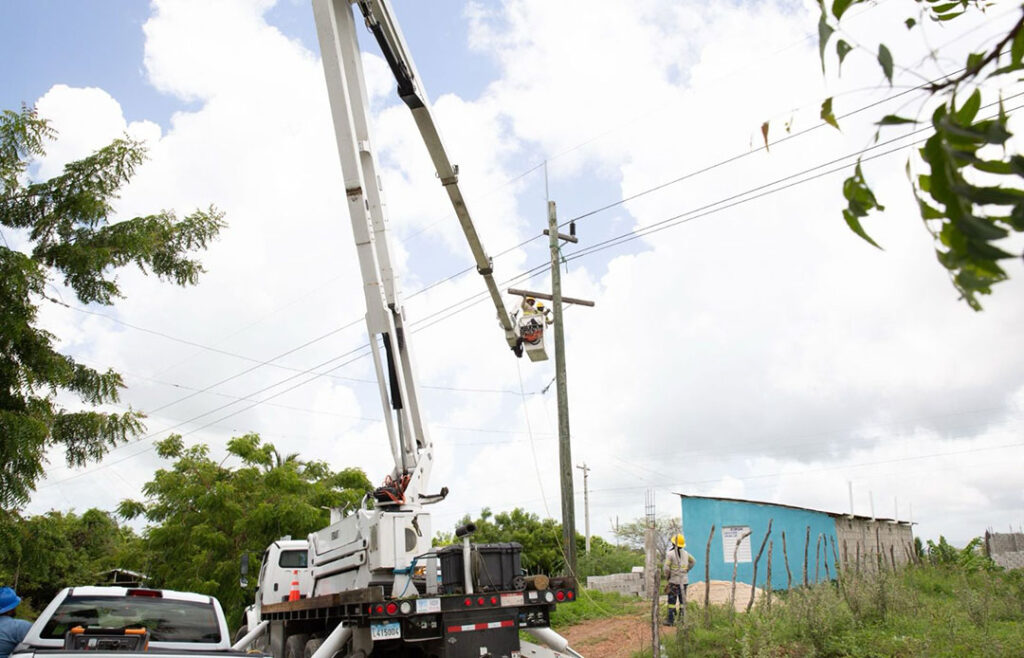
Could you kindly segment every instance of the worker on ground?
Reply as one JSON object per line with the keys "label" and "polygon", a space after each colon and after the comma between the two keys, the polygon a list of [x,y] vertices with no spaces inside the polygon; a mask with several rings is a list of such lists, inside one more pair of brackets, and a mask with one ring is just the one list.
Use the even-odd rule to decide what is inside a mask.
{"label": "worker on ground", "polygon": [[686,605],[686,591],[688,583],[688,571],[694,567],[695,559],[684,549],[685,543],[685,537],[681,534],[676,534],[671,540],[671,545],[667,552],[664,567],[664,572],[668,579],[667,591],[668,597],[668,610],[667,625],[674,625],[677,606],[681,604],[681,608],[679,612],[679,622],[683,621]]}
{"label": "worker on ground", "polygon": [[7,658],[13,649],[23,640],[31,626],[31,622],[14,618],[15,610],[22,600],[11,587],[0,587],[0,658]]}

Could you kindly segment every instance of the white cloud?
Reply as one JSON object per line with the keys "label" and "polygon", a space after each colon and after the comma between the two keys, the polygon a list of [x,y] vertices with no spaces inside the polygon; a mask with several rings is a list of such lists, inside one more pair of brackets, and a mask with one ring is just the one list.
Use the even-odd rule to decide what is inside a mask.
{"label": "white cloud", "polygon": [[[574,459],[591,465],[592,528],[603,535],[607,519],[640,517],[645,487],[656,489],[661,514],[679,510],[672,491],[746,497],[845,512],[847,480],[853,480],[860,502],[872,491],[881,516],[894,496],[913,513],[923,535],[967,539],[990,525],[1019,521],[1020,493],[1010,467],[1022,396],[1024,354],[1015,338],[1022,319],[1019,266],[977,315],[958,302],[915,215],[898,155],[865,165],[890,211],[866,225],[887,251],[861,243],[841,222],[838,174],[716,212],[569,265],[565,293],[598,302],[566,313]],[[225,351],[219,354],[86,316],[49,308],[47,317],[78,356],[123,368],[132,383],[128,403],[152,410],[201,389],[256,365],[231,354],[264,361],[360,317],[363,307],[319,61],[262,20],[263,3],[160,3],[146,26],[146,68],[156,88],[198,103],[197,110],[176,114],[166,135],[149,125],[127,125],[116,101],[100,90],[53,89],[40,104],[63,132],[51,162],[79,156],[126,131],[147,134],[151,156],[119,204],[123,217],[166,207],[184,213],[214,201],[231,225],[203,258],[208,271],[199,287],[180,291],[126,271],[122,276],[129,298],[114,311],[121,320]],[[501,72],[478,99],[443,96],[434,107],[485,243],[492,255],[541,231],[534,179],[507,180],[547,157],[552,194],[565,218],[746,152],[760,141],[760,123],[770,120],[773,139],[816,125],[821,98],[834,93],[839,114],[888,95],[876,70],[846,64],[843,80],[821,79],[812,6],[785,2],[681,8],[670,2],[548,2],[516,0],[470,7],[472,55],[493,58]],[[487,302],[414,332],[424,407],[437,448],[432,488],[451,487],[450,500],[434,508],[436,530],[447,529],[461,514],[516,506],[559,515],[553,391],[534,395],[552,378],[552,364],[512,363]],[[380,57],[364,56],[374,112],[374,136],[406,294],[472,262],[407,110],[391,97],[393,84]],[[231,434],[259,429],[283,451],[363,467],[375,482],[391,467],[381,423],[374,384],[323,378],[232,417],[238,403],[183,426],[192,439],[222,443]],[[843,133],[821,128],[578,222],[580,247],[676,216],[865,147],[873,131],[866,118],[846,120]],[[266,365],[161,411],[150,422],[159,430],[246,397],[249,405],[302,380],[272,386],[297,373]],[[484,289],[472,272],[405,301],[412,323]],[[279,365],[303,370],[361,346],[366,338],[358,325],[279,360]],[[870,30],[896,19],[896,28],[873,35],[901,43],[903,4],[885,3],[851,20],[851,30]],[[155,463],[150,454],[95,473],[123,473],[99,505],[137,487]],[[39,492],[32,510],[80,499],[89,475]],[[548,258],[540,241],[497,260],[499,278]],[[334,372],[342,378],[373,379],[368,358]],[[922,55],[908,45],[896,57],[916,64]],[[945,28],[939,43],[973,27]],[[519,285],[544,289],[547,275]]]}

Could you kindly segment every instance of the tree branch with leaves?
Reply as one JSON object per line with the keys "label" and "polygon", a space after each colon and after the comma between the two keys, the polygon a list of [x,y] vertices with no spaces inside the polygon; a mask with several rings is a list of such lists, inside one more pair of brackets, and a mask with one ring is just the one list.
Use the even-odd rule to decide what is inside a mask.
{"label": "tree branch with leaves", "polygon": [[[1024,233],[1024,157],[1013,151],[1004,99],[1008,86],[1017,82],[1024,65],[1024,5],[1016,23],[992,47],[981,47],[968,54],[962,68],[922,87],[927,100],[935,105],[928,124],[930,134],[907,162],[907,172],[922,220],[934,240],[937,259],[947,269],[953,285],[970,308],[981,311],[979,296],[991,294],[992,286],[1009,278],[1002,262],[1022,256],[1007,238]],[[896,60],[890,47],[882,42],[874,52],[853,44],[844,34],[842,21],[853,7],[869,4],[867,0],[819,0],[819,49],[823,70],[827,70],[834,47],[838,71],[849,55],[860,52],[871,57],[891,86]],[[873,212],[883,210],[858,160],[853,173],[842,185],[847,205],[842,214],[851,231],[878,248],[861,223]],[[919,35],[927,23],[944,23],[989,10],[994,4],[985,0],[918,0],[918,15],[906,18],[904,24],[911,35]],[[897,126],[926,124],[917,118],[889,114],[877,120],[876,144],[881,132]],[[831,97],[822,103],[821,119],[839,129]]]}
{"label": "tree branch with leaves", "polygon": [[[62,174],[48,180],[32,181],[28,175],[30,163],[45,155],[45,145],[56,137],[56,131],[30,107],[17,112],[6,110],[0,113],[0,269],[0,452],[6,456],[0,468],[0,505],[7,510],[25,504],[42,474],[47,449],[61,447],[69,465],[78,466],[101,459],[111,447],[126,442],[143,431],[143,414],[134,410],[114,414],[101,406],[117,403],[125,383],[117,372],[95,370],[56,350],[56,336],[38,326],[38,308],[54,278],[60,277],[82,303],[110,305],[123,295],[115,276],[119,269],[133,264],[143,271],[182,286],[195,284],[204,268],[194,254],[206,248],[224,226],[222,214],[212,206],[179,219],[170,211],[121,220],[115,216],[113,202],[146,158],[145,145],[126,136],[84,158],[67,164]],[[70,411],[56,401],[61,391],[76,396],[86,408]]]}

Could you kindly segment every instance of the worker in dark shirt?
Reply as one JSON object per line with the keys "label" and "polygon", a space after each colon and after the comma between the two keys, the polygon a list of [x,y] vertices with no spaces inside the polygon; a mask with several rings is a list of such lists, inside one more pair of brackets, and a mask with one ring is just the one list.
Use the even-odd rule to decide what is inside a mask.
{"label": "worker in dark shirt", "polygon": [[15,610],[22,600],[11,587],[0,587],[0,658],[7,658],[13,649],[23,640],[32,624],[28,621],[14,618]]}

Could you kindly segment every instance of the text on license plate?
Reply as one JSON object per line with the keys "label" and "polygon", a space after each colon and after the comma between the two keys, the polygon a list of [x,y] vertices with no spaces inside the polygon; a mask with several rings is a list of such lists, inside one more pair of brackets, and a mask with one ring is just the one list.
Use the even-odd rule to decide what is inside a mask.
{"label": "text on license plate", "polygon": [[401,628],[399,622],[395,621],[393,622],[377,623],[371,624],[371,638],[374,640],[383,640],[401,638]]}

